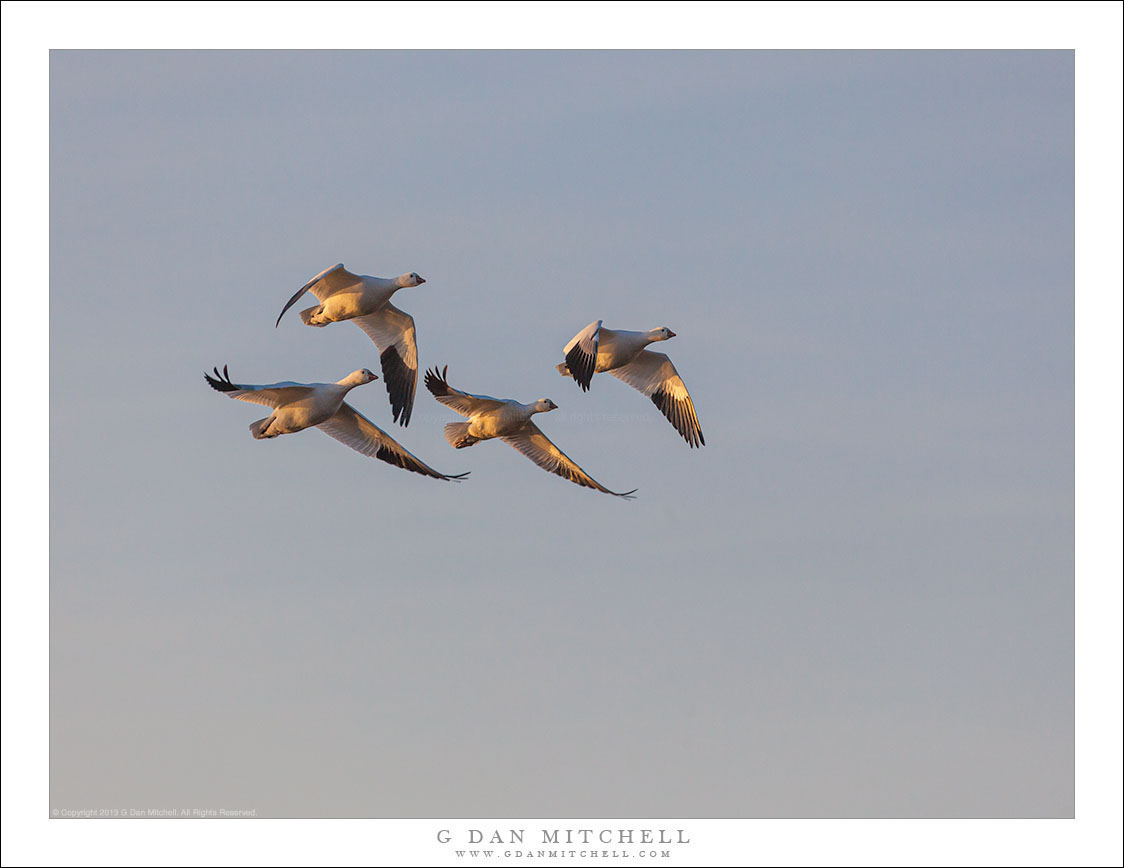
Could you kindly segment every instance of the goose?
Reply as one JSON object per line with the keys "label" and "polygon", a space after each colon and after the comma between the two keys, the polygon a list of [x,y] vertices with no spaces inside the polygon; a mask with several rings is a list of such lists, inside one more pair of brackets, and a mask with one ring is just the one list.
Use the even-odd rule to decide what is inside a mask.
{"label": "goose", "polygon": [[448,475],[438,472],[421,461],[343,400],[350,390],[379,378],[367,368],[357,370],[335,383],[300,383],[288,381],[264,385],[237,384],[232,382],[225,364],[222,374],[214,367],[214,376],[204,373],[205,379],[210,386],[234,399],[265,405],[273,409],[270,416],[256,421],[249,426],[254,439],[268,439],[314,427],[362,454],[432,478],[459,481],[469,474]]}
{"label": "goose", "polygon": [[705,443],[692,400],[683,381],[667,355],[647,349],[648,344],[673,338],[677,335],[667,327],[653,329],[646,332],[612,330],[602,327],[602,319],[591,323],[564,346],[565,362],[556,366],[561,375],[571,377],[587,392],[594,373],[607,372],[649,397],[661,412],[683,437],[691,448],[700,447]]}
{"label": "goose", "polygon": [[379,349],[382,372],[392,408],[394,421],[405,427],[409,422],[415,397],[418,369],[414,318],[391,304],[390,299],[399,289],[418,286],[427,282],[415,272],[388,279],[354,274],[339,263],[316,275],[288,300],[274,324],[276,329],[287,310],[310,290],[321,303],[299,312],[302,321],[308,326],[323,327],[334,322],[350,320],[362,329]]}
{"label": "goose", "polygon": [[542,468],[582,486],[630,500],[636,489],[621,493],[612,491],[600,484],[560,450],[532,421],[533,415],[557,410],[557,405],[547,397],[527,405],[513,400],[471,394],[452,388],[447,381],[447,365],[439,375],[435,367],[425,373],[425,385],[439,402],[468,418],[467,422],[445,424],[444,431],[445,439],[455,448],[465,448],[483,440],[498,438],[510,445]]}

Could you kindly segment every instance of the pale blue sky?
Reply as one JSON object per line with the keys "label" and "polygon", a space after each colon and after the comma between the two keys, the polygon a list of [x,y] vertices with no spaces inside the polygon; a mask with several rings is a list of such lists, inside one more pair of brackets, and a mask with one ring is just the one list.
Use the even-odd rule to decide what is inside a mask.
{"label": "pale blue sky", "polygon": [[[279,816],[1073,816],[1074,226],[1073,53],[52,53],[51,66],[51,805],[221,803]],[[255,443],[245,429],[257,414],[206,389],[201,371],[227,362],[236,381],[333,380],[378,358],[358,328],[272,327],[282,303],[311,275],[338,260],[368,275],[418,270],[429,282],[398,297],[417,320],[421,365],[448,364],[451,383],[474,392],[558,402],[541,427],[606,486],[640,489],[630,504],[566,484],[497,442],[454,453],[440,435],[451,415],[423,391],[402,442],[440,470],[473,473],[463,486],[440,484],[361,457],[316,432]],[[554,372],[563,343],[593,318],[621,328],[671,327],[679,336],[666,346],[693,394],[708,446],[690,451],[645,398],[607,377],[586,394]],[[389,427],[386,396],[379,383],[354,395],[359,410]]]}

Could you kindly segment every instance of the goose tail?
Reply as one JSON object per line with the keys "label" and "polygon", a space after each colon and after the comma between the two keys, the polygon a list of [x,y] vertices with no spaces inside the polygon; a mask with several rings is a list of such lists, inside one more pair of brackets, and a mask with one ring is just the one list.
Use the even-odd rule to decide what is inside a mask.
{"label": "goose tail", "polygon": [[329,324],[325,321],[318,321],[314,318],[320,314],[322,308],[321,304],[301,311],[299,315],[303,323],[310,326],[323,327]]}
{"label": "goose tail", "polygon": [[469,422],[461,422],[459,423],[449,423],[444,426],[444,436],[450,445],[458,449],[470,446],[478,442],[480,439],[468,434]]}
{"label": "goose tail", "polygon": [[255,439],[265,439],[271,436],[277,436],[267,434],[266,430],[273,417],[270,416],[259,420],[252,423],[249,427],[250,432]]}

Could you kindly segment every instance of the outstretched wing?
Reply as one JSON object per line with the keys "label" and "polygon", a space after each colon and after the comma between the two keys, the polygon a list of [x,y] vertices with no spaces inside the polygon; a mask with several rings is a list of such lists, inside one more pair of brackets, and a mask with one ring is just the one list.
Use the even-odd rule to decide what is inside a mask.
{"label": "outstretched wing", "polygon": [[571,375],[584,391],[588,391],[595,369],[599,343],[599,337],[602,320],[598,320],[588,326],[580,332],[564,347],[565,361]]}
{"label": "outstretched wing", "polygon": [[683,381],[667,355],[643,349],[629,364],[608,371],[614,376],[648,396],[685,439],[692,448],[706,445],[692,400]]}
{"label": "outstretched wing", "polygon": [[425,384],[427,388],[439,402],[464,416],[469,417],[481,412],[498,409],[509,402],[487,396],[470,394],[453,388],[447,383],[447,365],[439,375],[436,368],[427,370],[425,377]]}
{"label": "outstretched wing", "polygon": [[418,369],[415,325],[413,317],[388,302],[374,313],[352,319],[379,348],[383,376],[392,407],[394,420],[403,426],[408,425],[412,412],[416,390]]}
{"label": "outstretched wing", "polygon": [[345,402],[335,414],[317,427],[333,438],[367,456],[377,458],[401,468],[422,474],[429,477],[444,480],[460,480],[469,474],[447,475],[435,470],[420,460],[368,419]]}
{"label": "outstretched wing", "polygon": [[310,289],[322,304],[330,295],[361,282],[363,278],[348,271],[343,264],[339,263],[323,271],[314,277],[292,296],[284,306],[275,323],[275,328],[286,311],[296,303]]}
{"label": "outstretched wing", "polygon": [[235,384],[231,381],[225,364],[221,373],[214,367],[214,376],[204,373],[205,379],[211,387],[235,399],[267,406],[273,408],[291,403],[306,397],[313,392],[313,388],[307,385],[293,382],[282,382],[264,385],[255,385]]}
{"label": "outstretched wing", "polygon": [[613,492],[596,481],[578,465],[561,451],[533,422],[528,421],[516,434],[502,436],[500,439],[512,446],[542,468],[577,484],[620,497],[631,498],[636,489],[622,493]]}

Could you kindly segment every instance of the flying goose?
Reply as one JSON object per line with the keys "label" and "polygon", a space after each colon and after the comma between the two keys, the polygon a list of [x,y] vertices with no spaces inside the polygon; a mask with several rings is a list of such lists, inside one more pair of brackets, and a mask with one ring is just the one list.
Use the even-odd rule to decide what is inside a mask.
{"label": "flying goose", "polygon": [[395,421],[404,426],[409,425],[417,383],[417,351],[414,318],[390,303],[390,299],[399,289],[418,286],[427,282],[414,272],[390,279],[352,274],[340,263],[315,276],[289,299],[275,323],[275,328],[287,310],[310,289],[321,304],[300,311],[301,320],[308,326],[323,327],[334,322],[350,320],[362,329],[380,350],[381,366]]}
{"label": "flying goose", "polygon": [[527,405],[513,400],[466,393],[453,388],[447,383],[447,365],[440,374],[434,369],[426,371],[425,385],[439,402],[468,418],[467,422],[445,424],[444,431],[447,441],[455,448],[465,448],[483,440],[498,438],[509,444],[542,468],[580,485],[620,497],[631,498],[635,490],[618,494],[602,486],[560,450],[532,421],[533,415],[557,409],[557,405],[547,397]]}
{"label": "flying goose", "polygon": [[673,338],[676,334],[666,327],[643,332],[606,329],[598,319],[576,335],[564,348],[565,362],[556,366],[561,375],[570,376],[587,392],[594,373],[607,372],[648,396],[692,448],[706,445],[692,400],[683,381],[667,355],[646,349],[648,344]]}
{"label": "flying goose", "polygon": [[211,387],[235,399],[268,406],[273,409],[272,414],[249,425],[254,439],[266,439],[315,427],[344,444],[367,456],[377,458],[404,469],[442,480],[460,480],[469,474],[450,475],[442,474],[422,462],[382,430],[344,401],[346,395],[352,388],[375,381],[378,377],[366,368],[355,371],[336,383],[317,383],[305,384],[288,381],[265,385],[236,384],[231,381],[225,364],[222,374],[215,368],[213,377],[205,372],[204,377]]}

